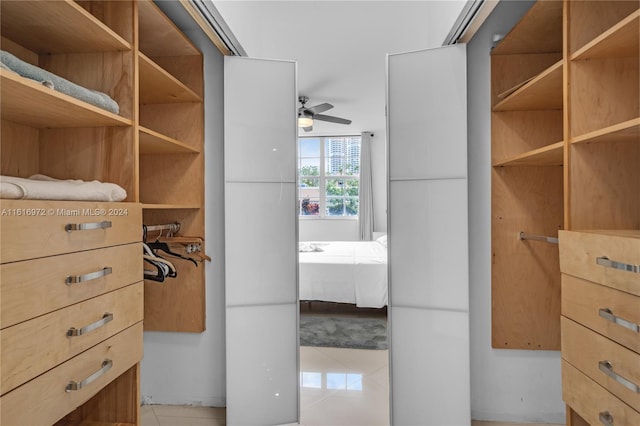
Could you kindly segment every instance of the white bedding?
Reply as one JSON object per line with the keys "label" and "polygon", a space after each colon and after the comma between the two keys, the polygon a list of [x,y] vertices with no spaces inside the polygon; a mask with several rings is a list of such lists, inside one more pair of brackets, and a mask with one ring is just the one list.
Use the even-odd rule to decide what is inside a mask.
{"label": "white bedding", "polygon": [[[299,286],[300,300],[315,300],[354,304],[359,307],[381,308],[387,305],[388,295],[387,260],[387,248],[378,241],[338,241],[336,242],[310,242],[300,243],[301,251],[299,255]],[[310,248],[316,248],[323,251],[309,251]]]}

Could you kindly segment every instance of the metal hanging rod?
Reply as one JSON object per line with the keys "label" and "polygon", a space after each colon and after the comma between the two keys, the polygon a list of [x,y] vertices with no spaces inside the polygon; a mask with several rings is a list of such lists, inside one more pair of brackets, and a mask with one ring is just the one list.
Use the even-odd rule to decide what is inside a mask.
{"label": "metal hanging rod", "polygon": [[558,244],[559,242],[558,238],[556,237],[552,237],[540,235],[530,234],[529,234],[522,231],[519,234],[519,239],[522,240],[533,240],[546,242],[554,244]]}
{"label": "metal hanging rod", "polygon": [[177,223],[170,224],[156,225],[146,226],[145,224],[145,228],[147,232],[152,231],[169,231],[169,233],[175,233],[179,231],[181,226],[180,223],[175,222]]}

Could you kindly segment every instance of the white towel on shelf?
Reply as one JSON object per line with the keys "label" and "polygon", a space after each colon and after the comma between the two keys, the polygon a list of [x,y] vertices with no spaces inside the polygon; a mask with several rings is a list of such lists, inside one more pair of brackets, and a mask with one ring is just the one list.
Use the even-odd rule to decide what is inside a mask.
{"label": "white towel on shelf", "polygon": [[104,183],[96,180],[92,181],[72,180],[60,180],[52,178],[48,176],[38,174],[30,177],[28,179],[10,176],[0,176],[0,198],[5,199],[30,199],[53,200],[88,201],[98,201],[115,202],[124,200],[127,195],[125,190],[117,184],[111,183]]}

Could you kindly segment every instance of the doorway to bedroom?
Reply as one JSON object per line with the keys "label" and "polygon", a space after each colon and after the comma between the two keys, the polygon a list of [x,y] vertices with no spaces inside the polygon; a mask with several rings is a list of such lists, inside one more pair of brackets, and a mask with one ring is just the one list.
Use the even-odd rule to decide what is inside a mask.
{"label": "doorway to bedroom", "polygon": [[[299,285],[300,313],[300,420],[302,425],[322,424],[343,425],[389,425],[389,373],[387,327],[387,267],[386,232],[370,232],[362,238],[360,226],[366,211],[373,211],[372,184],[374,173],[380,174],[384,181],[386,174],[384,160],[377,167],[372,159],[373,133],[360,135],[300,137],[298,141]],[[386,192],[381,195],[386,205]]]}

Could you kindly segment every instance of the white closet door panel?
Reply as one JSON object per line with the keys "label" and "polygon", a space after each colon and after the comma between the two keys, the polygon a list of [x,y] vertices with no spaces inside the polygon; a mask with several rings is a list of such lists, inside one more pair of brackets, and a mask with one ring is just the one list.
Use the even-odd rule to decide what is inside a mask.
{"label": "white closet door panel", "polygon": [[393,420],[392,424],[396,426],[414,425],[418,426],[460,426],[470,424],[469,361],[469,334],[468,313],[462,312],[392,307],[391,318],[392,348],[402,348],[401,352],[395,349],[391,358],[393,380],[403,384],[393,388],[394,395],[392,404]]}
{"label": "white closet door panel", "polygon": [[390,269],[391,387],[392,425],[464,425],[470,423],[469,335],[468,328],[468,271],[466,125],[466,57],[464,44],[388,56],[387,116],[389,176],[388,222]]}
{"label": "white closet door panel", "polygon": [[459,104],[466,104],[466,65],[460,68],[459,64],[466,59],[466,45],[455,45],[444,48],[433,49],[390,56],[388,63],[388,103],[393,109],[393,120],[388,123],[389,138],[391,142],[389,146],[390,180],[417,178],[458,177],[467,177],[466,144],[466,105],[462,115],[459,110]]}
{"label": "white closet door panel", "polygon": [[[297,349],[297,322],[290,319],[295,318],[298,307],[297,303],[282,305],[235,307],[227,309],[227,321],[232,325],[227,330],[227,400],[234,402],[227,406],[227,425],[272,425],[288,423],[297,418],[298,391],[297,386],[292,388],[291,383],[298,384]],[[255,362],[258,355],[260,362]]]}
{"label": "white closet door panel", "polygon": [[271,61],[249,58],[225,57],[225,140],[241,141],[241,143],[225,144],[225,173],[227,181],[259,181],[296,182],[296,153],[291,151],[291,137],[297,138],[296,118],[297,114],[296,72],[295,63],[287,61]]}
{"label": "white closet door panel", "polygon": [[298,294],[292,290],[291,283],[297,280],[297,266],[295,262],[297,245],[292,243],[296,238],[296,212],[295,183],[226,183],[226,202],[235,207],[225,216],[227,233],[235,237],[227,239],[226,249],[227,265],[227,280],[235,283],[227,288],[226,299],[227,306],[288,303],[296,303]]}
{"label": "white closet door panel", "polygon": [[227,425],[272,425],[298,422],[298,374],[298,318],[297,263],[298,255],[296,186],[295,182],[297,134],[296,121],[296,64],[291,62],[225,57],[225,256]]}
{"label": "white closet door panel", "polygon": [[395,306],[412,306],[464,310],[468,310],[468,252],[466,248],[468,239],[467,225],[467,179],[448,179],[444,180],[396,181],[390,183],[390,205],[401,207],[393,209],[389,234],[391,274],[391,298]]}

